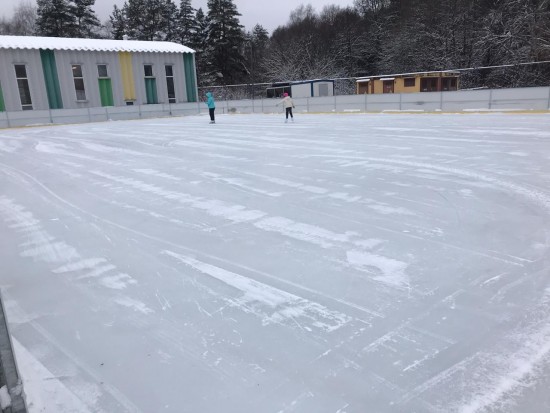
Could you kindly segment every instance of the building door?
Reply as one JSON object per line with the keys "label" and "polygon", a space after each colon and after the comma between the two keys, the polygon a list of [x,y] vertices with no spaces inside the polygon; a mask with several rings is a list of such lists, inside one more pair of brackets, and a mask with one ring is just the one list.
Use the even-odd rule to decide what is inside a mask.
{"label": "building door", "polygon": [[329,96],[328,91],[328,84],[319,84],[319,96],[323,97],[324,96]]}
{"label": "building door", "polygon": [[114,102],[113,98],[111,78],[98,78],[101,103],[102,106],[114,106]]}
{"label": "building door", "polygon": [[446,78],[442,78],[441,81],[441,90],[444,91],[456,91],[457,89],[457,78],[455,77],[448,77]]}
{"label": "building door", "polygon": [[156,79],[154,78],[146,78],[145,80],[146,98],[147,104],[154,104],[158,103],[157,91],[156,84]]}
{"label": "building door", "polygon": [[383,83],[383,93],[394,93],[394,81],[392,80],[384,80]]}
{"label": "building door", "polygon": [[422,78],[421,81],[421,92],[431,92],[438,91],[438,78],[432,77],[428,78]]}

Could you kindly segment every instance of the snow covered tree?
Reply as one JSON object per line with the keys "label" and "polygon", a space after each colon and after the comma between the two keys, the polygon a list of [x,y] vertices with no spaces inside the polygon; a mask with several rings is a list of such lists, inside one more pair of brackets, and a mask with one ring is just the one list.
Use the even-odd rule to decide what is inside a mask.
{"label": "snow covered tree", "polygon": [[245,55],[247,59],[248,70],[251,83],[256,83],[263,80],[263,72],[261,63],[265,57],[269,40],[269,36],[268,31],[259,24],[256,24],[253,29],[252,32],[247,34],[247,46],[245,51]]}
{"label": "snow covered tree", "polygon": [[15,8],[13,17],[10,19],[2,18],[0,21],[0,35],[10,35],[29,36],[35,34],[36,29],[37,9],[28,1],[21,1]]}
{"label": "snow covered tree", "polygon": [[206,85],[214,83],[214,79],[211,79],[208,75],[207,69],[209,60],[208,51],[208,33],[209,25],[208,18],[204,13],[201,7],[195,12],[195,29],[191,36],[190,47],[196,51],[195,55],[197,71],[197,76],[199,85]]}
{"label": "snow covered tree", "polygon": [[71,37],[75,34],[77,25],[74,10],[74,5],[68,0],[37,0],[37,13],[38,17],[36,22],[37,28],[37,34],[42,36],[57,37]]}
{"label": "snow covered tree", "polygon": [[190,46],[192,42],[194,33],[197,31],[197,27],[198,23],[195,18],[195,11],[191,5],[191,0],[181,0],[178,15],[176,33],[176,41],[183,45]]}
{"label": "snow covered tree", "polygon": [[126,3],[121,10],[114,4],[113,12],[109,17],[111,25],[111,34],[112,38],[118,40],[122,40],[127,31],[127,21],[125,13],[125,8],[128,8]]}
{"label": "snow covered tree", "polygon": [[97,33],[101,25],[100,22],[92,8],[95,3],[95,0],[74,0],[74,8],[72,9],[74,14],[76,25],[75,30],[76,37],[88,38],[97,36]]}
{"label": "snow covered tree", "polygon": [[232,84],[240,81],[247,76],[242,50],[244,41],[243,26],[240,25],[238,16],[240,16],[235,5],[232,0],[208,0],[208,18],[209,22],[208,41],[208,49],[209,59],[207,71],[217,79],[217,83],[222,84]]}
{"label": "snow covered tree", "polygon": [[[176,39],[177,15],[177,6],[170,0],[128,0],[124,5],[122,10],[125,23],[126,33],[131,39],[140,40],[171,40]],[[121,16],[112,14],[112,23],[116,23],[117,31],[120,31],[121,21]]]}

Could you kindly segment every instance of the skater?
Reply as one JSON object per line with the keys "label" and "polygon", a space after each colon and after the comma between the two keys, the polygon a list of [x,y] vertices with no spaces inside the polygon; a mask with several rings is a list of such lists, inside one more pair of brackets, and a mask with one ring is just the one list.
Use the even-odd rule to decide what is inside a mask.
{"label": "skater", "polygon": [[285,123],[287,123],[289,115],[290,115],[292,122],[294,121],[293,116],[292,109],[295,108],[293,101],[289,94],[285,92],[283,95],[284,97],[280,102],[275,105],[277,105],[282,104],[285,109],[286,114]]}
{"label": "skater", "polygon": [[207,101],[205,102],[209,109],[210,120],[210,124],[214,124],[215,122],[215,113],[214,115],[215,109],[215,102],[211,92],[206,92]]}

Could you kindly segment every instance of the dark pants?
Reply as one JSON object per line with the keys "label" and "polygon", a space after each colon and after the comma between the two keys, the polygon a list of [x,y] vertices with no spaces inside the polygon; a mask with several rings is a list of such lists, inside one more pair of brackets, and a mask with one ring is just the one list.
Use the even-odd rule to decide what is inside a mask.
{"label": "dark pants", "polygon": [[292,109],[293,108],[290,107],[286,108],[286,119],[288,119],[290,113],[290,117],[293,118]]}
{"label": "dark pants", "polygon": [[215,120],[215,116],[214,114],[215,108],[209,108],[209,113],[211,121],[214,121]]}

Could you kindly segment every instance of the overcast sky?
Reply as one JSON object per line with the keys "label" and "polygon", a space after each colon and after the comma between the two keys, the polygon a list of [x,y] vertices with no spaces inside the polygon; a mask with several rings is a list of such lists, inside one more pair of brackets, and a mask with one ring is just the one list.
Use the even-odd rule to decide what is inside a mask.
{"label": "overcast sky", "polygon": [[[290,12],[298,7],[302,2],[298,0],[234,0],[238,10],[241,15],[240,20],[241,24],[248,30],[258,23],[271,32],[278,26],[285,24],[288,20]],[[105,21],[112,12],[113,5],[121,6],[125,0],[96,0],[94,9],[101,21]],[[304,0],[303,4],[311,4],[319,13],[325,5],[333,4],[344,7],[353,5],[353,0]],[[34,5],[36,0],[0,0],[0,17],[4,16],[8,18],[12,16],[14,8],[22,1],[31,1]],[[205,12],[207,11],[207,0],[191,0],[193,8],[197,8],[202,7]],[[179,4],[179,0],[175,0],[176,4]]]}

